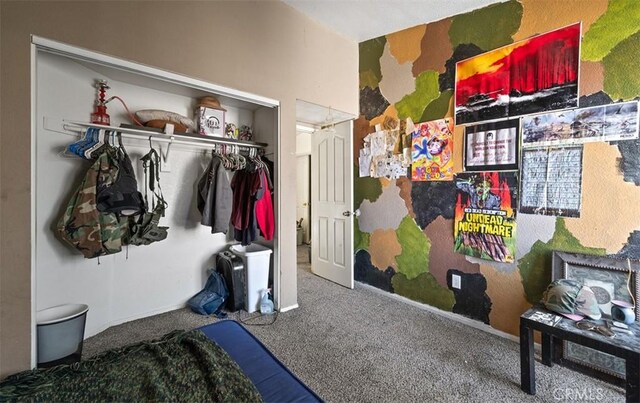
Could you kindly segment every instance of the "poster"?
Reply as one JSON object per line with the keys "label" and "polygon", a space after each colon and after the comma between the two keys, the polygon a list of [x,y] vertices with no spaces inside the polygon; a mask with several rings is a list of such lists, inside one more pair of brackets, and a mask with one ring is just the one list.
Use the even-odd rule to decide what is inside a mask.
{"label": "poster", "polygon": [[532,116],[522,117],[523,147],[536,147],[579,144],[600,141],[618,141],[638,138],[638,101],[619,103]]}
{"label": "poster", "polygon": [[521,177],[521,195],[519,212],[523,213],[573,217],[580,217],[581,198],[582,151],[581,147],[563,147],[565,148],[536,150],[523,149]]}
{"label": "poster", "polygon": [[518,170],[518,162],[519,140],[518,136],[519,126],[519,120],[518,119],[465,127],[464,148],[465,152],[464,157],[464,171]]}
{"label": "poster", "polygon": [[578,101],[578,74],[579,68],[581,24],[578,23],[511,44],[456,63],[455,100],[455,124],[464,124],[577,107]]}
{"label": "poster", "polygon": [[417,124],[412,134],[412,166],[411,177],[412,181],[449,181],[453,179],[453,120],[449,118]]}
{"label": "poster", "polygon": [[499,262],[513,262],[515,258],[516,244],[515,239],[516,219],[517,183],[517,172],[490,172],[468,173],[457,173],[454,180],[457,190],[454,223],[454,251],[466,255]]}

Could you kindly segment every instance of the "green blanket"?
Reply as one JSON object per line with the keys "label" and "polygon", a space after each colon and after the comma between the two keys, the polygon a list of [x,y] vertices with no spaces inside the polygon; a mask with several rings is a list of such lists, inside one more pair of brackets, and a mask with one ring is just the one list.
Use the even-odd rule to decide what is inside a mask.
{"label": "green blanket", "polygon": [[76,402],[116,401],[251,402],[263,401],[253,384],[224,350],[198,330],[187,331],[175,331],[158,340],[144,342],[118,349],[111,350],[80,363],[24,372],[9,377],[0,384],[0,400]]}

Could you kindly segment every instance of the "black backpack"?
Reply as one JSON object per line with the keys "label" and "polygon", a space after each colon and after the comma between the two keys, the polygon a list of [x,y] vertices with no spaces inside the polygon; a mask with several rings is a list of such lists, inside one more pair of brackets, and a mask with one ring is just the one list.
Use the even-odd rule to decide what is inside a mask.
{"label": "black backpack", "polygon": [[144,210],[144,202],[141,194],[138,190],[137,183],[131,161],[122,143],[121,134],[118,132],[119,149],[117,153],[118,164],[119,168],[117,178],[111,186],[105,186],[99,179],[96,188],[96,204],[98,211],[103,212],[114,213],[118,215],[130,216],[142,213]]}

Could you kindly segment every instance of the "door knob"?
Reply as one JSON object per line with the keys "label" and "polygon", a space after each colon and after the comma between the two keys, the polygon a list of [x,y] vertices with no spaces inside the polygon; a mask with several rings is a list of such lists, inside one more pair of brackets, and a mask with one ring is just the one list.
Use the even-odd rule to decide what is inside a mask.
{"label": "door knob", "polygon": [[348,217],[352,214],[356,217],[359,217],[361,213],[359,209],[357,209],[352,213],[349,211],[344,211],[342,214],[343,216]]}

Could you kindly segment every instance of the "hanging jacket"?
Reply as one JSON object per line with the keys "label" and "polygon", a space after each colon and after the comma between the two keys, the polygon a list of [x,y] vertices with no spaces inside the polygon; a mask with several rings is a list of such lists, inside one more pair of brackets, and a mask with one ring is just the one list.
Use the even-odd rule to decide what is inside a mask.
{"label": "hanging jacket", "polygon": [[202,215],[201,224],[212,227],[212,233],[217,233],[221,232],[226,234],[229,228],[230,219],[232,212],[232,206],[233,194],[230,183],[233,176],[233,171],[225,169],[220,157],[214,154],[207,168],[198,181],[198,188],[197,203],[198,209]]}
{"label": "hanging jacket", "polygon": [[261,198],[256,201],[255,206],[255,213],[258,226],[263,237],[267,240],[271,240],[273,239],[275,224],[273,206],[272,202],[270,181],[267,174],[264,169],[260,169],[259,174],[261,179],[262,189],[265,191]]}
{"label": "hanging jacket", "polygon": [[118,164],[117,149],[109,146],[95,161],[87,171],[82,181],[68,202],[66,208],[57,225],[57,231],[60,237],[82,253],[85,258],[92,258],[104,255],[120,252],[122,245],[122,239],[127,232],[128,221],[125,217],[118,218],[114,213],[97,211],[96,190],[98,185],[110,186],[114,183],[118,175]]}

